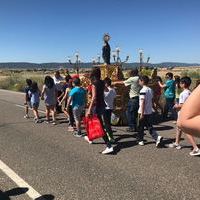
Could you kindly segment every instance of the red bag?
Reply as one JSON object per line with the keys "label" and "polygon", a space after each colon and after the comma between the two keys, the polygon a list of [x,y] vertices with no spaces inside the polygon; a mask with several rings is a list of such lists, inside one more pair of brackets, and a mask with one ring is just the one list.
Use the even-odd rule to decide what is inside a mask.
{"label": "red bag", "polygon": [[103,137],[105,134],[105,132],[100,122],[100,121],[96,115],[92,115],[94,116],[86,117],[84,118],[84,122],[87,134],[88,137],[90,141],[94,141],[92,140]]}

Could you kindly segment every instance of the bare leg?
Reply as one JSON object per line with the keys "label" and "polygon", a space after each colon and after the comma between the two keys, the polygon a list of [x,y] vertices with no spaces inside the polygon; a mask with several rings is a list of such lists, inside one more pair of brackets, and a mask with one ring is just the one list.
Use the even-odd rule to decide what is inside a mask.
{"label": "bare leg", "polygon": [[53,105],[51,108],[51,112],[53,121],[56,121],[56,116],[55,107]]}
{"label": "bare leg", "polygon": [[81,128],[81,122],[79,120],[75,120],[77,131],[80,131],[81,130],[80,126]]}
{"label": "bare leg", "polygon": [[25,115],[28,115],[29,108],[27,104],[25,107]]}
{"label": "bare leg", "polygon": [[188,134],[186,134],[188,141],[189,139],[190,144],[192,144],[193,148],[194,149],[198,149],[198,146],[197,146],[193,136],[192,136]]}
{"label": "bare leg", "polygon": [[39,119],[39,114],[37,108],[33,108],[33,112],[36,119]]}
{"label": "bare leg", "polygon": [[46,106],[46,120],[49,121],[50,119],[50,111],[49,107]]}
{"label": "bare leg", "polygon": [[175,143],[178,144],[180,143],[180,141],[182,134],[182,132],[177,126],[176,131],[177,129],[176,134],[176,139]]}
{"label": "bare leg", "polygon": [[68,118],[69,118],[68,112],[64,109],[63,111],[65,116]]}

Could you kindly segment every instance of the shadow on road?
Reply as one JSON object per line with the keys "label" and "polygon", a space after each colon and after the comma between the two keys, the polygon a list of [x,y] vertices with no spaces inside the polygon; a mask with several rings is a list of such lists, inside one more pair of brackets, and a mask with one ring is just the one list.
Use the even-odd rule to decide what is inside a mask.
{"label": "shadow on road", "polygon": [[115,139],[116,143],[117,142],[123,139],[134,138],[138,137],[137,136],[137,134],[135,133],[131,134],[126,134],[120,135],[114,134],[115,137],[118,137],[116,138]]}
{"label": "shadow on road", "polygon": [[48,194],[46,195],[42,195],[42,196],[35,199],[36,200],[54,200],[55,197],[52,195]]}
{"label": "shadow on road", "polygon": [[115,156],[119,151],[120,153],[121,149],[129,148],[134,146],[138,145],[138,143],[135,139],[134,141],[127,141],[121,142],[117,142],[117,146],[115,146],[114,151],[113,155],[114,154]]}
{"label": "shadow on road", "polygon": [[[14,188],[10,190],[4,192],[0,190],[0,200],[11,200],[10,196],[11,197],[18,196],[24,194],[28,191],[28,188],[24,188],[16,187],[18,188]],[[54,196],[50,194],[45,194],[47,195],[43,195],[35,199],[36,200],[54,200],[55,198]]]}
{"label": "shadow on road", "polygon": [[28,188],[21,188],[17,187],[19,188],[14,188],[10,190],[4,192],[0,190],[0,200],[11,200],[11,198],[9,197],[14,196],[18,196],[24,194],[28,191]]}
{"label": "shadow on road", "polygon": [[173,126],[164,125],[160,125],[158,126],[154,126],[155,130],[158,131],[163,131],[175,129],[174,128]]}

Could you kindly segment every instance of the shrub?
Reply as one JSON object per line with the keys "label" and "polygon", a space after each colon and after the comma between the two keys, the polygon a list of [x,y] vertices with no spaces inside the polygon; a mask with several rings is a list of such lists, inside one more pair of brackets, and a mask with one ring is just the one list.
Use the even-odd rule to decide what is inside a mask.
{"label": "shrub", "polygon": [[181,77],[186,76],[188,76],[192,79],[200,79],[200,70],[185,70],[181,72]]}
{"label": "shrub", "polygon": [[32,80],[37,82],[40,89],[42,86],[44,81],[44,77],[42,76],[38,76],[30,77],[24,76],[20,74],[18,74],[12,73],[11,75],[5,78],[0,81],[0,88],[3,89],[18,91],[24,91],[24,90],[26,83],[26,79],[28,78],[32,79]]}

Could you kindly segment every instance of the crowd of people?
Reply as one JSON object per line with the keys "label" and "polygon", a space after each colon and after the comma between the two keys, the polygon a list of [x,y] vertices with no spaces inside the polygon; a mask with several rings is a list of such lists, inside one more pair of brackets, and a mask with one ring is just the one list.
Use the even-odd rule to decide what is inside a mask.
{"label": "crowd of people", "polygon": [[[116,144],[113,134],[111,123],[111,119],[112,113],[115,107],[114,105],[116,94],[114,87],[112,87],[112,81],[108,77],[101,81],[101,71],[99,67],[94,67],[90,75],[90,84],[86,88],[81,86],[81,81],[78,75],[71,76],[66,69],[65,78],[61,76],[59,71],[56,71],[53,77],[49,76],[46,76],[42,87],[42,91],[38,88],[38,84],[30,79],[26,80],[27,85],[25,88],[25,114],[24,118],[29,118],[29,107],[33,111],[35,123],[41,123],[38,110],[40,102],[43,99],[46,107],[46,123],[51,123],[55,125],[58,123],[56,119],[57,114],[63,112],[68,120],[68,132],[72,131],[74,136],[79,137],[83,137],[88,143],[92,144],[93,141],[90,141],[87,134],[83,133],[81,124],[84,116],[91,116],[96,115],[100,122],[106,133],[103,137],[106,147],[102,154],[108,154],[114,152],[113,144]],[[153,88],[149,88],[149,77],[145,75],[139,75],[138,69],[133,69],[130,74],[129,78],[123,82],[126,87],[129,87],[129,98],[127,106],[126,114],[128,125],[127,132],[137,132],[137,137],[138,145],[145,146],[144,135],[144,131],[146,127],[154,142],[156,147],[161,147],[163,142],[163,137],[159,135],[153,127],[154,113],[158,113],[165,120],[174,120],[174,124],[178,121],[177,125],[175,142],[168,145],[168,147],[180,150],[182,147],[180,143],[182,134],[184,132],[193,148],[189,155],[193,156],[200,155],[200,150],[195,142],[193,129],[190,134],[191,128],[183,125],[182,120],[190,120],[190,118],[186,119],[180,116],[180,112],[183,106],[191,93],[190,89],[191,79],[186,76],[181,78],[178,76],[173,77],[172,73],[168,72],[165,77],[166,81],[162,81],[161,77],[155,77],[155,83]],[[160,102],[161,96],[164,96],[165,102],[164,107]],[[187,105],[186,107],[184,112],[188,111]],[[196,118],[194,123],[198,124]],[[91,96],[90,100],[88,100],[88,96]],[[194,116],[195,111],[193,111],[192,116]]]}

